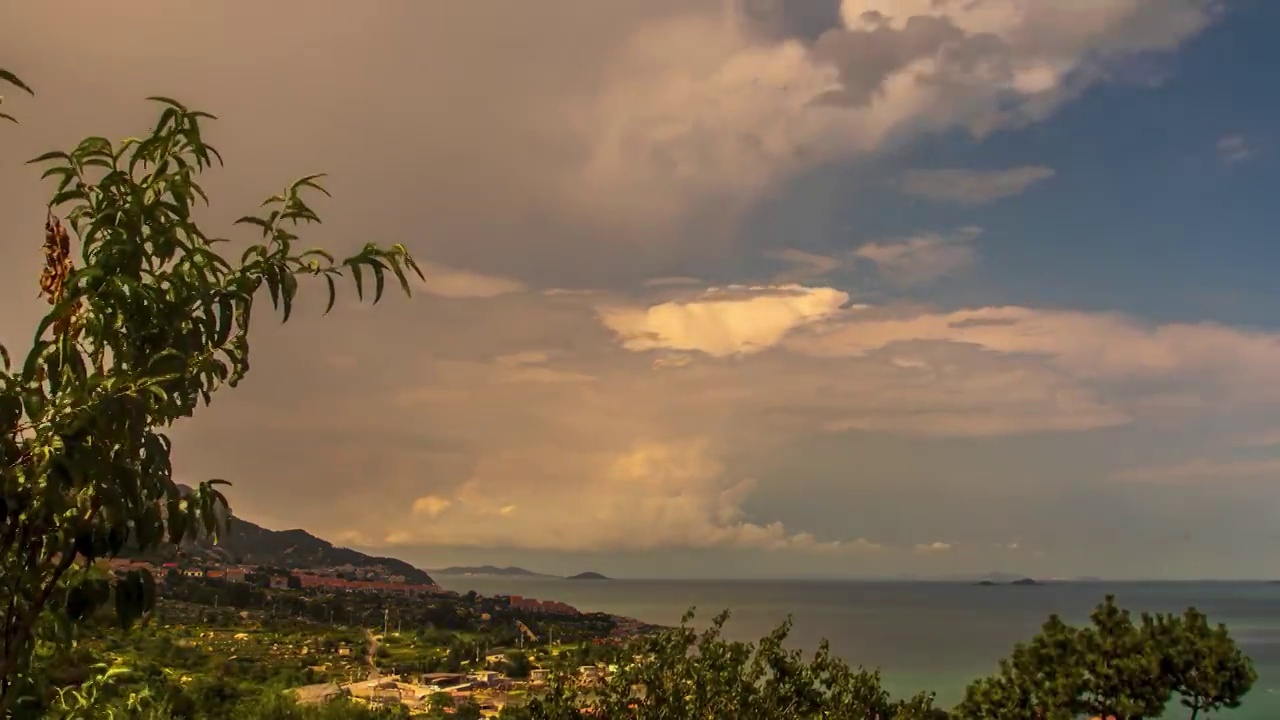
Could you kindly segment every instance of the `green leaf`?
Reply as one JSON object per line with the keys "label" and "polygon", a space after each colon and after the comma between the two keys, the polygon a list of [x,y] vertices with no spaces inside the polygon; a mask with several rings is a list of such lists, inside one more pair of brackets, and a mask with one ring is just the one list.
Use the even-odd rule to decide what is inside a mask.
{"label": "green leaf", "polygon": [[8,83],[34,96],[34,91],[13,73],[4,69],[0,68],[0,80]]}
{"label": "green leaf", "polygon": [[[254,216],[244,216],[236,220],[234,224],[252,224],[262,229],[264,237],[269,235],[273,229],[271,223],[264,219]],[[246,255],[250,252],[247,250]],[[248,249],[253,251],[253,248]]]}
{"label": "green leaf", "polygon": [[213,345],[216,349],[223,347],[229,339],[234,325],[234,310],[231,297],[227,295],[220,295],[217,300],[217,331]]}
{"label": "green leaf", "polygon": [[273,266],[268,266],[264,272],[263,277],[268,287],[269,293],[274,307],[279,308],[279,298],[280,290],[279,279],[276,273],[277,268]]}
{"label": "green leaf", "polygon": [[296,196],[298,190],[305,187],[312,188],[319,191],[327,196],[331,196],[329,192],[322,186],[315,181],[328,176],[322,173],[305,176],[295,181],[290,188],[290,194]]}
{"label": "green leaf", "polygon": [[363,283],[362,270],[358,262],[352,261],[347,261],[352,271],[352,277],[356,286],[358,299],[362,301],[363,299]]}
{"label": "green leaf", "polygon": [[395,274],[398,281],[403,292],[406,296],[411,296],[412,292],[405,273],[399,262],[393,260],[391,264],[392,269]]}
{"label": "green leaf", "polygon": [[59,159],[69,162],[71,161],[71,157],[68,153],[61,151],[50,151],[27,161],[27,164],[33,164],[50,161],[50,160]]}
{"label": "green leaf", "polygon": [[380,300],[383,294],[385,281],[383,265],[375,259],[371,263],[372,270],[375,278],[375,294],[373,303],[376,305]]}
{"label": "green leaf", "polygon": [[291,314],[293,300],[297,292],[298,285],[296,277],[293,273],[285,271],[282,276],[283,283],[282,292],[283,315],[282,322],[287,322]]}
{"label": "green leaf", "polygon": [[77,175],[76,171],[73,167],[65,166],[54,166],[45,170],[42,174],[40,179],[46,179],[49,177],[56,175],[66,178],[68,177],[73,178]]}
{"label": "green leaf", "polygon": [[0,428],[7,429],[16,427],[22,416],[23,407],[20,396],[12,394],[0,394]]}
{"label": "green leaf", "polygon": [[[327,283],[328,299],[324,313],[327,315],[332,309],[336,300],[336,290],[334,278],[332,274],[325,274],[324,277]],[[0,346],[0,350],[2,350],[2,346]]]}
{"label": "green leaf", "polygon": [[163,96],[150,96],[145,99],[151,101],[158,102],[185,113],[187,109],[184,105],[173,99]]}

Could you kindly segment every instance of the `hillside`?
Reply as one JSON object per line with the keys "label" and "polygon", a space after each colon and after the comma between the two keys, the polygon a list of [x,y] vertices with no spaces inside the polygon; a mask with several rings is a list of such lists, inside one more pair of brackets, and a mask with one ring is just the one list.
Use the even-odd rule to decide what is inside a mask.
{"label": "hillside", "polygon": [[454,566],[430,570],[434,574],[444,576],[465,576],[470,575],[516,577],[554,577],[548,575],[513,566],[501,567],[490,565],[480,566]]}
{"label": "hillside", "polygon": [[351,549],[336,546],[301,529],[273,531],[233,516],[230,522],[229,531],[217,545],[217,549],[228,553],[240,562],[248,564],[273,565],[286,568],[301,567],[334,567],[348,564],[360,568],[382,567],[390,574],[404,575],[407,581],[425,584],[435,584],[426,572],[398,559],[367,555]]}
{"label": "hillside", "polygon": [[370,569],[380,567],[388,574],[404,576],[408,582],[435,585],[429,574],[401,560],[386,557],[372,556],[350,549],[336,546],[301,529],[273,531],[234,516],[229,519],[228,530],[216,545],[208,538],[176,549],[170,545],[148,555],[148,559],[167,559],[177,555],[216,559],[223,562],[290,568],[313,568],[349,565],[358,568]]}
{"label": "hillside", "polygon": [[599,573],[589,571],[570,576],[565,579],[574,580],[605,580],[610,579]]}

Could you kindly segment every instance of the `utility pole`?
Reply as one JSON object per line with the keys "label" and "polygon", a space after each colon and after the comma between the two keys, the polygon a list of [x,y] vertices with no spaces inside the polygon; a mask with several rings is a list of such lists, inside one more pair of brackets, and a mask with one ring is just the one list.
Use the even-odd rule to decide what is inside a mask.
{"label": "utility pole", "polygon": [[384,636],[388,635],[389,612],[389,608],[384,608]]}

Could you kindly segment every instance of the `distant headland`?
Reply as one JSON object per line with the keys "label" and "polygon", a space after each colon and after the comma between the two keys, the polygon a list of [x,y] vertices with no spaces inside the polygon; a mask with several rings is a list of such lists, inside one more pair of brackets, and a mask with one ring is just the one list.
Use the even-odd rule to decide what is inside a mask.
{"label": "distant headland", "polygon": [[483,576],[506,577],[554,577],[554,576],[536,572],[515,566],[499,567],[491,565],[484,565],[480,566],[453,566],[430,571],[434,574],[444,576]]}
{"label": "distant headland", "polygon": [[989,580],[983,580],[976,583],[976,585],[983,586],[1000,586],[1004,585],[1013,586],[1037,586],[1043,584],[1031,578],[1022,578],[1008,582],[1001,582]]}
{"label": "distant headland", "polygon": [[599,573],[589,571],[567,577],[568,580],[608,580],[609,578]]}

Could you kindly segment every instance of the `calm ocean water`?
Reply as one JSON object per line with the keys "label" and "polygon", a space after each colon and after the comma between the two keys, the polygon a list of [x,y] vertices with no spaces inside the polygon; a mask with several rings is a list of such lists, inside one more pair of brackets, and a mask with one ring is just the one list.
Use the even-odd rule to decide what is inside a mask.
{"label": "calm ocean water", "polygon": [[[473,589],[482,595],[515,594],[567,602],[583,610],[609,612],[660,624],[676,624],[685,610],[696,605],[700,626],[723,608],[734,612],[726,632],[736,640],[759,639],[791,613],[794,619],[793,644],[810,651],[824,637],[850,664],[881,668],[889,688],[900,695],[926,689],[934,690],[946,706],[959,700],[970,679],[991,673],[1016,642],[1033,636],[1050,612],[1079,623],[1107,593],[1116,595],[1121,605],[1135,611],[1178,612],[1192,604],[1208,614],[1211,621],[1226,623],[1257,666],[1260,678],[1241,709],[1218,716],[1235,720],[1274,720],[1280,717],[1280,584],[1244,583],[1069,583],[1024,587],[984,587],[961,583],[923,582],[769,581],[662,581],[640,580],[584,581],[516,578],[438,577],[444,587],[462,592]],[[1170,712],[1170,717],[1185,717],[1184,712]]]}

